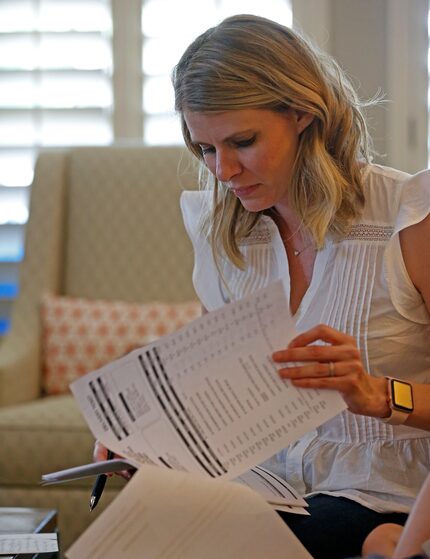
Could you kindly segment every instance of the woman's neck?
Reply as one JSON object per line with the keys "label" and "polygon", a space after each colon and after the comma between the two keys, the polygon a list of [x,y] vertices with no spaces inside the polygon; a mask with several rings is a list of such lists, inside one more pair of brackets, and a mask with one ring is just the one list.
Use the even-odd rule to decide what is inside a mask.
{"label": "woman's neck", "polygon": [[298,246],[304,243],[309,244],[312,239],[310,234],[304,225],[302,220],[288,205],[283,205],[271,209],[270,214],[278,228],[279,232],[284,244],[289,243],[294,246]]}

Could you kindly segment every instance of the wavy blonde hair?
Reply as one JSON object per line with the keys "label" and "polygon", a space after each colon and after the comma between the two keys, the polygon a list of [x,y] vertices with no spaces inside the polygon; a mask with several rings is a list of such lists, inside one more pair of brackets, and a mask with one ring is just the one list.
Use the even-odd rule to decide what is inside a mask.
{"label": "wavy blonde hair", "polygon": [[228,258],[238,267],[243,268],[245,262],[238,246],[256,224],[262,213],[252,213],[244,209],[239,200],[206,169],[200,147],[192,142],[184,117],[184,111],[209,112],[255,108],[283,112],[291,108],[309,113],[314,116],[312,123],[301,133],[290,185],[288,189],[289,203],[312,236],[317,248],[323,247],[328,231],[339,238],[346,234],[353,220],[359,216],[364,204],[364,199],[360,169],[360,160],[370,161],[371,143],[362,109],[366,104],[360,102],[350,82],[338,65],[330,56],[318,50],[293,30],[267,19],[249,15],[239,15],[228,18],[199,36],[187,49],[173,71],[172,78],[175,94],[175,107],[181,117],[182,131],[187,147],[201,162],[201,184],[212,191],[213,197],[210,214],[205,218],[204,227],[209,233],[212,249],[217,257],[222,249]]}

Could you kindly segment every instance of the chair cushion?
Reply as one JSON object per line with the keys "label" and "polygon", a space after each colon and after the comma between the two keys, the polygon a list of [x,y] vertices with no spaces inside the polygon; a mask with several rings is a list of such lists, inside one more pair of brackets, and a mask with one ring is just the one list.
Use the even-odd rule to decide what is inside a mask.
{"label": "chair cushion", "polygon": [[175,330],[201,314],[200,305],[195,301],[180,303],[131,303],[119,301],[90,300],[82,298],[64,297],[49,294],[44,296],[42,302],[43,360],[43,392],[48,395],[68,393],[70,383],[77,378],[136,348],[151,342],[159,337]]}
{"label": "chair cushion", "polygon": [[[73,397],[66,395],[42,398],[34,402],[0,408],[0,439],[1,443],[0,462],[0,486],[34,486],[39,484],[42,474],[86,463],[91,462],[94,438],[81,415]],[[87,479],[71,483],[80,486],[89,487],[93,480]],[[112,483],[117,483],[117,476],[113,476]]]}

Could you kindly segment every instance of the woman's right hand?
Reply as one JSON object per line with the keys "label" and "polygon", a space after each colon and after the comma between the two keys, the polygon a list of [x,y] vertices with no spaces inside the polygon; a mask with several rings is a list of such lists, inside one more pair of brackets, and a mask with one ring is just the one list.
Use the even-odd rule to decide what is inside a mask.
{"label": "woman's right hand", "polygon": [[96,440],[94,445],[93,456],[93,461],[96,462],[100,461],[104,461],[108,459],[108,449],[98,440]]}
{"label": "woman's right hand", "polygon": [[[108,450],[100,441],[96,440],[95,443],[93,453],[93,461],[96,462],[100,461],[104,461],[108,459]],[[129,469],[120,471],[115,473],[126,480],[130,480],[132,476],[136,471],[133,467]],[[119,459],[124,458],[121,456],[114,453],[113,458],[117,458]],[[109,478],[113,473],[108,473]]]}

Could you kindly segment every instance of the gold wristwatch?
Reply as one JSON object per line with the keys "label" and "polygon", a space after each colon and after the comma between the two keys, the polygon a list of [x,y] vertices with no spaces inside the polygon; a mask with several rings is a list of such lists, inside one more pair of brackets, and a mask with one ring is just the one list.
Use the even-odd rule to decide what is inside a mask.
{"label": "gold wristwatch", "polygon": [[384,422],[393,425],[400,425],[405,422],[414,409],[412,385],[406,381],[390,377],[386,377],[388,382],[388,402],[392,413],[387,418],[380,418]]}

